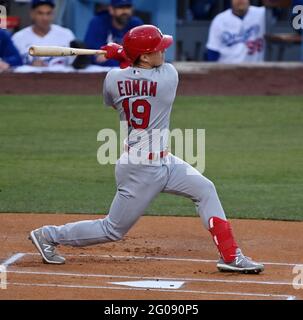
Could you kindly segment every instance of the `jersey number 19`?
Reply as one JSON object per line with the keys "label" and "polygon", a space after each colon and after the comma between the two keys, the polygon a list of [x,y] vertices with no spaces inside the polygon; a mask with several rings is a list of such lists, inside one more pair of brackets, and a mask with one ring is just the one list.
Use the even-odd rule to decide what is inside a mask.
{"label": "jersey number 19", "polygon": [[138,99],[133,102],[130,109],[130,103],[129,99],[124,99],[122,104],[126,117],[129,126],[133,127],[135,129],[145,129],[148,127],[150,119],[151,108],[151,104],[146,100],[142,99]]}

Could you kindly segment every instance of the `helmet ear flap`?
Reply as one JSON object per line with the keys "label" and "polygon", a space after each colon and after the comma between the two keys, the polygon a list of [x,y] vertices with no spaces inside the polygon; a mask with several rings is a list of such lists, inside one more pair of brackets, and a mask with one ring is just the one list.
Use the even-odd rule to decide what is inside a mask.
{"label": "helmet ear flap", "polygon": [[145,58],[144,60],[144,58],[146,54],[147,53],[142,53],[144,54],[141,54],[137,57],[133,63],[134,66],[138,66],[141,62],[147,62]]}
{"label": "helmet ear flap", "polygon": [[141,55],[137,58],[136,59],[133,63],[133,65],[139,65],[139,64],[141,60]]}

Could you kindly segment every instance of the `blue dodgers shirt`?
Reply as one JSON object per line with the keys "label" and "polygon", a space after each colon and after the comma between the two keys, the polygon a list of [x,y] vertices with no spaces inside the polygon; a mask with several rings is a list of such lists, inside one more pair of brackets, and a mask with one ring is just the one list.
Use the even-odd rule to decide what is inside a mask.
{"label": "blue dodgers shirt", "polygon": [[[129,30],[144,23],[139,17],[132,16],[129,23],[125,29],[121,30],[116,29],[112,24],[112,19],[111,15],[107,12],[102,12],[102,13],[94,17],[90,23],[85,37],[85,42],[86,46],[90,49],[98,49],[102,46],[110,42],[121,44],[124,36]],[[113,60],[109,60],[104,63],[98,65],[107,66],[119,66],[119,62]],[[95,56],[91,58],[94,64],[97,64]]]}
{"label": "blue dodgers shirt", "polygon": [[17,66],[22,65],[22,60],[19,53],[13,43],[8,33],[0,28],[0,58],[11,66]]}

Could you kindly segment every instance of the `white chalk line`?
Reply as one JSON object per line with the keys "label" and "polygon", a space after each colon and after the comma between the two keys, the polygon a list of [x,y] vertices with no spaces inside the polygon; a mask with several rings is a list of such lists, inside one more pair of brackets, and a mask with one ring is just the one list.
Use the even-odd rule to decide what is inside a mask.
{"label": "white chalk line", "polygon": [[41,284],[28,283],[8,282],[9,285],[22,286],[50,287],[63,288],[93,289],[122,290],[135,291],[148,291],[159,292],[182,293],[202,294],[211,295],[230,295],[239,296],[244,297],[242,296],[258,297],[279,298],[289,300],[295,300],[296,297],[289,295],[267,294],[252,293],[232,292],[221,292],[213,291],[185,290],[163,289],[155,289],[151,288],[149,289],[117,287],[105,286],[94,286],[72,285],[50,284]]}
{"label": "white chalk line", "polygon": [[[125,256],[119,255],[104,255],[84,254],[67,254],[64,256],[71,257],[80,257],[78,258],[84,257],[105,258],[110,259],[108,258],[117,259],[124,259],[145,260],[154,260],[175,261],[191,262],[206,263],[216,263],[217,261],[218,260],[201,259],[187,258],[167,257],[149,256],[145,256],[123,255]],[[287,266],[291,266],[293,267],[297,265],[303,265],[303,261],[302,263],[294,263],[274,262],[260,262],[265,265]],[[39,253],[26,253],[26,255],[39,255]]]}
{"label": "white chalk line", "polygon": [[13,264],[20,259],[26,255],[25,253],[19,253],[15,254],[6,260],[0,265],[7,267],[8,267]]}
{"label": "white chalk line", "polygon": [[[208,282],[229,283],[250,284],[273,285],[280,285],[291,286],[294,284],[291,282],[267,281],[241,280],[214,279],[209,279],[181,278],[175,278],[153,277],[124,276],[97,274],[62,273],[52,272],[54,273],[45,272],[25,271],[15,270],[13,271],[9,271],[7,272],[23,274],[22,273],[42,275],[45,274],[50,275],[61,276],[59,275],[68,276],[73,276],[84,277],[82,276],[91,277],[99,277],[103,278],[108,277],[118,278],[133,279],[141,278],[142,279],[148,279],[171,280],[183,281],[202,282]],[[174,261],[175,259],[185,261],[199,260],[199,262],[217,262],[214,260],[194,259],[178,258],[153,257],[133,256],[123,256],[101,255],[74,255],[70,254],[65,256],[88,257],[113,258],[134,259],[147,259],[158,260],[156,259],[164,260],[171,259]],[[11,265],[26,255],[41,255],[38,253],[17,253],[5,261],[2,265],[7,266]]]}
{"label": "white chalk line", "polygon": [[[121,276],[109,275],[102,275],[71,273],[44,272],[25,271],[21,271],[15,270],[14,271],[8,270],[8,272],[15,273],[29,273],[33,274],[74,276],[82,277],[84,276],[89,277],[93,277],[135,279],[146,279],[169,280],[176,280],[198,282],[207,282],[230,283],[252,284],[273,285],[292,285],[292,283],[283,282],[263,281],[240,280],[214,279],[206,279],[184,278],[174,278],[152,277]],[[212,294],[241,295],[239,296],[256,295],[257,294],[239,293],[229,293],[201,291],[194,292],[193,290],[182,290],[183,293],[193,293],[208,294]],[[27,255],[26,253],[18,253],[6,260],[3,264],[10,265]],[[285,295],[263,294],[259,294],[256,296],[271,297],[278,297],[285,298],[288,300],[295,300],[297,297],[290,295]],[[145,290],[147,289],[133,288],[117,288],[113,287],[113,290],[133,290],[131,289],[140,290]],[[107,255],[106,257],[110,258],[119,257],[125,258],[129,258],[129,256],[113,256]],[[159,257],[166,259],[182,259],[181,261],[185,260],[187,261],[192,259],[180,258],[169,258]],[[161,290],[156,289],[148,289],[155,291],[168,291],[164,289]],[[146,259],[146,257],[142,257],[132,256],[141,259]],[[92,257],[96,257],[96,255],[85,255]],[[203,260],[208,261],[215,262],[217,261],[212,260]],[[157,257],[148,257],[153,259],[157,259]],[[78,255],[68,255],[71,256],[80,256]],[[54,285],[57,286],[66,286],[64,285]],[[40,255],[38,254],[30,254],[31,255]],[[204,259],[194,259],[195,260],[202,260]],[[78,285],[73,287],[79,287]],[[106,287],[102,289],[110,288]],[[179,289],[177,292],[181,292]]]}
{"label": "white chalk line", "polygon": [[60,276],[81,277],[102,278],[106,278],[129,279],[155,280],[174,281],[199,282],[215,282],[219,283],[248,284],[273,285],[288,286],[292,286],[292,283],[286,282],[263,281],[245,280],[216,279],[208,278],[207,279],[203,278],[191,278],[183,277],[185,278],[179,277],[181,278],[175,277],[176,278],[170,277],[156,277],[138,276],[124,275],[102,274],[90,274],[80,273],[58,272],[36,271],[10,270],[8,271],[8,273],[17,274],[28,274],[37,275]]}

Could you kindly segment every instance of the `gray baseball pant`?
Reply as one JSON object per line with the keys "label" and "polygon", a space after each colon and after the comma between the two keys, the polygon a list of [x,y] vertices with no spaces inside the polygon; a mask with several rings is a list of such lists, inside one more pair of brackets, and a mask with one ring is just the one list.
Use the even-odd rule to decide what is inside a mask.
{"label": "gray baseball pant", "polygon": [[193,201],[205,227],[209,229],[208,221],[210,217],[216,216],[222,219],[226,220],[225,214],[217,194],[214,184],[186,162],[170,154],[164,158],[156,165],[150,165],[129,163],[125,164],[128,154],[125,152],[117,162],[115,170],[117,188],[117,192],[111,205],[109,213],[104,219],[90,220],[71,223],[60,226],[47,226],[43,227],[43,232],[47,240],[55,244],[75,246],[86,246],[121,240],[123,237],[144,213],[145,210],[154,198],[161,192],[169,193],[184,196],[189,198]]}

